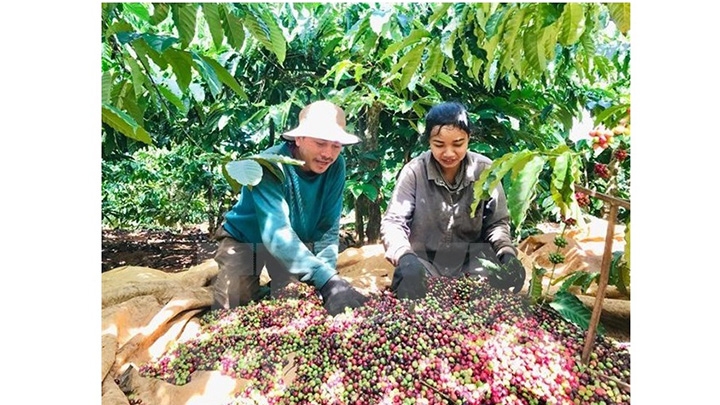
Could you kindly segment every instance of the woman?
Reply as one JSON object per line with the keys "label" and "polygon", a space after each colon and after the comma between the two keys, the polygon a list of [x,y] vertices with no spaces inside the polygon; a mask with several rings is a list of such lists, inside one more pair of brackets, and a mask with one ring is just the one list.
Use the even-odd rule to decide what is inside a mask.
{"label": "woman", "polygon": [[[439,276],[458,277],[465,275],[486,276],[494,287],[505,289],[512,287],[515,293],[519,292],[525,282],[525,270],[516,256],[517,251],[511,243],[508,208],[503,188],[499,184],[488,200],[479,202],[473,216],[470,211],[474,195],[474,183],[483,171],[491,165],[491,160],[480,154],[468,150],[471,128],[466,108],[458,102],[446,102],[434,106],[425,117],[426,126],[423,138],[429,142],[430,149],[407,163],[401,171],[390,202],[381,224],[381,232],[387,260],[396,266],[391,287],[399,298],[423,298],[427,290],[427,277]],[[488,261],[502,264],[498,271],[489,271]]]}

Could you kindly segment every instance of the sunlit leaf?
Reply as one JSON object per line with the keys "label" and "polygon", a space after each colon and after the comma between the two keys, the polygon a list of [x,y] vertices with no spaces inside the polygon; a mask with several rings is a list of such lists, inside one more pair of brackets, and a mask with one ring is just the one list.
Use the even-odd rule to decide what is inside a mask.
{"label": "sunlit leaf", "polygon": [[140,3],[123,3],[123,7],[124,11],[130,12],[142,20],[142,21],[149,22],[150,14],[148,10],[144,4]]}
{"label": "sunlit leaf", "polygon": [[195,36],[197,13],[197,5],[190,3],[172,3],[172,17],[179,34],[182,48],[187,48]]}
{"label": "sunlit leaf", "polygon": [[630,29],[631,20],[630,13],[630,3],[605,3],[610,13],[610,16],[620,32],[626,35]]}
{"label": "sunlit leaf", "polygon": [[229,87],[239,95],[243,99],[247,101],[248,97],[247,95],[234,77],[221,65],[213,59],[202,55],[202,58],[214,71],[219,80],[223,83]]}
{"label": "sunlit leaf", "polygon": [[191,81],[192,75],[191,69],[193,64],[192,61],[192,56],[187,52],[171,48],[165,51],[164,55],[169,64],[172,66],[173,73],[175,74],[178,84],[183,91],[186,91]]}
{"label": "sunlit leaf", "polygon": [[224,40],[223,29],[219,9],[219,5],[215,3],[201,3],[202,10],[210,32],[214,44],[216,48],[220,48],[222,45]]}
{"label": "sunlit leaf", "polygon": [[181,98],[179,97],[164,85],[158,85],[157,87],[160,92],[165,98],[167,100],[185,114],[187,112],[187,108],[184,104]]}
{"label": "sunlit leaf", "polygon": [[543,156],[537,154],[532,156],[530,160],[516,165],[513,170],[507,198],[508,206],[512,220],[515,226],[519,228],[525,219],[529,206],[533,201],[539,176],[547,159]]}
{"label": "sunlit leaf", "polygon": [[284,63],[286,52],[286,41],[278,24],[273,15],[269,11],[262,9],[250,8],[244,19],[244,25],[254,37],[266,48],[275,54],[280,64]]}
{"label": "sunlit leaf", "polygon": [[193,52],[192,56],[196,69],[201,75],[207,84],[213,96],[216,97],[219,95],[222,89],[222,83],[218,77],[217,74],[212,66],[206,62],[204,58],[200,56]]}
{"label": "sunlit leaf", "polygon": [[239,51],[243,46],[245,38],[245,31],[241,19],[223,6],[225,5],[220,5],[220,12],[222,19],[222,25],[229,44],[236,50]]}
{"label": "sunlit leaf", "polygon": [[102,105],[102,121],[109,125],[114,129],[126,136],[133,139],[147,144],[152,146],[152,139],[145,129],[138,125],[134,119],[124,112],[109,104]]}
{"label": "sunlit leaf", "polygon": [[170,36],[162,35],[158,35],[143,33],[141,36],[144,41],[154,50],[160,54],[173,45],[178,42],[178,38]]}
{"label": "sunlit leaf", "polygon": [[170,10],[170,5],[166,3],[153,3],[153,13],[150,18],[149,22],[154,25],[158,25],[166,19],[169,14]]}
{"label": "sunlit leaf", "polygon": [[243,186],[256,186],[262,179],[263,172],[262,167],[258,162],[250,159],[243,159],[245,160],[231,161],[225,165],[226,170],[230,177]]}
{"label": "sunlit leaf", "polygon": [[112,74],[108,71],[104,71],[102,74],[102,83],[101,88],[102,92],[101,101],[104,105],[105,104],[110,102],[110,97],[112,86]]}
{"label": "sunlit leaf", "polygon": [[558,37],[559,42],[564,46],[569,46],[575,44],[579,39],[585,28],[585,18],[582,4],[576,3],[566,3],[565,5],[559,21],[560,25],[560,29]]}
{"label": "sunlit leaf", "polygon": [[399,86],[402,88],[406,88],[411,79],[417,70],[420,64],[422,56],[425,46],[421,44],[412,49],[406,56],[407,57],[405,66],[403,67]]}
{"label": "sunlit leaf", "polygon": [[[559,313],[564,318],[585,330],[589,330],[590,321],[592,313],[576,296],[567,292],[559,292],[554,295],[553,301],[549,305]],[[603,335],[605,331],[604,327],[598,323],[597,330],[598,335]]]}

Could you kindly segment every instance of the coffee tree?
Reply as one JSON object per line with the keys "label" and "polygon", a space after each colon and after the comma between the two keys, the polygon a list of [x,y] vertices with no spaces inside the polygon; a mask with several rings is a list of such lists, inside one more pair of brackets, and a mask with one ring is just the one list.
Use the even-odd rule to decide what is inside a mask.
{"label": "coffee tree", "polygon": [[[195,147],[194,158],[204,159],[219,183],[227,162],[245,158],[277,142],[279,133],[295,125],[298,110],[312,99],[328,98],[345,107],[351,129],[363,137],[363,143],[346,149],[348,176],[345,212],[355,211],[355,228],[360,241],[373,242],[378,239],[379,221],[399,169],[412,157],[428,147],[419,142],[424,114],[433,103],[453,99],[466,103],[478,128],[471,141],[471,148],[499,161],[503,157],[516,163],[515,169],[497,172],[484,185],[501,180],[513,195],[513,225],[518,236],[536,221],[559,218],[574,206],[572,182],[588,171],[588,157],[580,157],[582,146],[567,140],[573,119],[586,110],[612,129],[619,119],[614,114],[602,115],[629,102],[629,3],[499,3],[320,4],[316,3],[108,3],[102,5],[102,74],[103,159],[108,163],[130,158],[139,150],[156,147],[173,149],[189,143]],[[229,189],[213,198],[231,202],[234,192]],[[529,165],[522,176],[518,163]],[[627,181],[621,178],[617,188],[623,190]],[[604,154],[598,163],[610,164]],[[205,206],[218,206],[217,200]]]}

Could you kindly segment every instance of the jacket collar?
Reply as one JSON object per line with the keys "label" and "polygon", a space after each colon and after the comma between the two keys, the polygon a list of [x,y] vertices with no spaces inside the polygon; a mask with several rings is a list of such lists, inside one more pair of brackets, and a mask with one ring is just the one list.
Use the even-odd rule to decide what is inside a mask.
{"label": "jacket collar", "polygon": [[[445,181],[440,170],[440,167],[432,155],[432,151],[427,151],[424,157],[426,170],[428,176],[428,180],[434,181],[438,186],[446,186]],[[472,170],[469,170],[472,165],[467,164],[470,158],[469,150],[468,152],[461,162],[460,166],[455,178],[456,182],[461,182],[455,189],[461,189],[465,187],[475,180]]]}

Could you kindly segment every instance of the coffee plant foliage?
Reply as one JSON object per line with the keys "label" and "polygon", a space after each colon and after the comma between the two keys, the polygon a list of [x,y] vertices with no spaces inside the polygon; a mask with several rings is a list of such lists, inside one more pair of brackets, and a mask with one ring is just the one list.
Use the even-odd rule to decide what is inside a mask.
{"label": "coffee plant foliage", "polygon": [[177,229],[185,226],[207,222],[209,214],[217,216],[222,208],[219,204],[223,197],[232,199],[231,188],[212,159],[202,160],[203,155],[189,147],[180,147],[171,150],[156,148],[139,150],[128,159],[116,161],[102,161],[101,166],[103,179],[101,188],[102,202],[102,222],[104,227],[122,229]]}
{"label": "coffee plant foliage", "polygon": [[[465,102],[477,127],[470,148],[497,160],[508,154],[523,154],[503,174],[483,183],[503,182],[510,194],[514,228],[522,234],[537,221],[562,218],[574,209],[569,184],[588,171],[580,148],[567,140],[573,119],[586,109],[606,124],[619,118],[618,106],[629,101],[629,8],[625,4],[599,3],[542,4],[536,3],[341,4],[301,3],[105,3],[102,7],[102,115],[103,183],[104,221],[108,224],[170,224],[196,220],[203,215],[191,211],[209,209],[205,217],[216,217],[217,207],[230,201],[220,184],[222,174],[235,193],[238,186],[225,169],[228,162],[250,156],[279,141],[279,134],[297,124],[297,113],[306,103],[324,97],[345,107],[350,130],[364,138],[361,144],[344,148],[349,168],[343,211],[361,208],[357,218],[374,227],[391,194],[394,179],[404,163],[428,147],[421,137],[424,115],[432,105],[449,99]],[[186,162],[200,161],[216,166],[207,168],[214,182],[204,178],[205,203],[186,204],[184,214],[176,209],[155,209],[149,202],[176,204],[176,198],[121,183],[123,176],[111,175],[110,162],[138,158],[139,151],[162,147],[171,151],[182,145],[195,147]],[[140,173],[123,177],[128,181],[147,182]],[[197,167],[177,170],[197,174],[192,181],[203,178]],[[189,186],[164,184],[168,194]],[[119,218],[124,215],[145,215],[149,218]],[[186,181],[179,174],[163,177]],[[137,211],[128,201],[142,202]],[[552,173],[566,166],[562,176]],[[568,145],[573,153],[559,149]]]}

